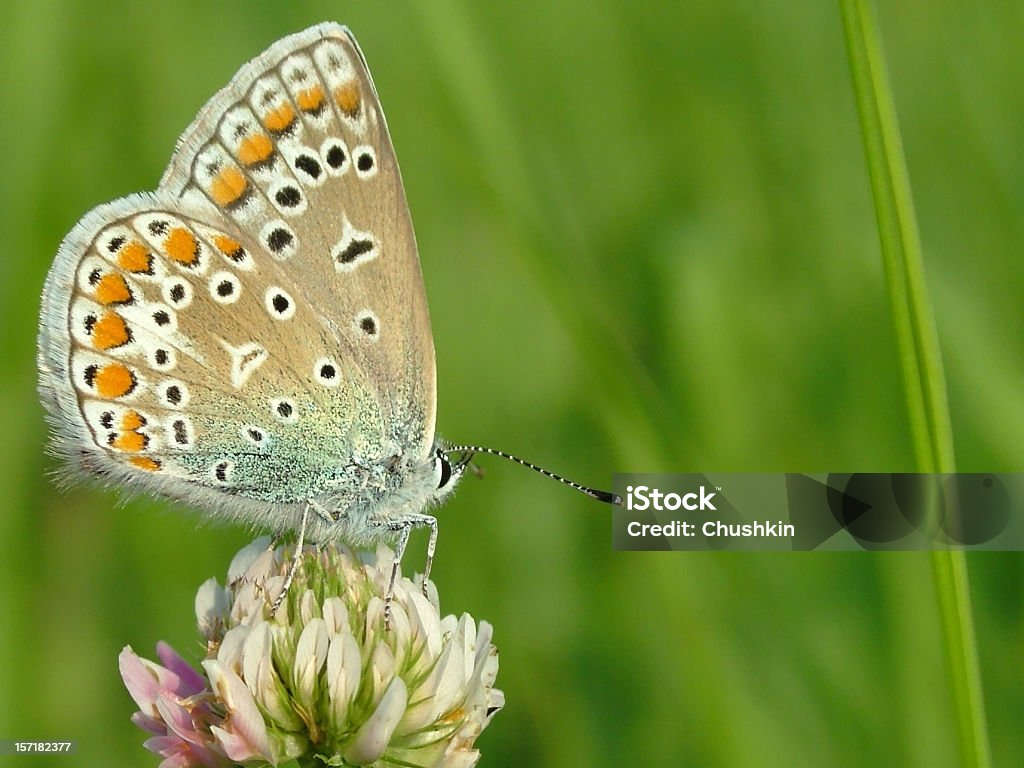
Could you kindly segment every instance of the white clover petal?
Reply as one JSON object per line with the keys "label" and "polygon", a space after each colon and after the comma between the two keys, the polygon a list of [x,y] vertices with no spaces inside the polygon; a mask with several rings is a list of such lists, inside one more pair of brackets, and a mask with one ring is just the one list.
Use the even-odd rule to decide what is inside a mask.
{"label": "white clover petal", "polygon": [[295,730],[301,727],[301,720],[287,701],[285,690],[275,669],[273,657],[273,637],[271,624],[264,621],[254,627],[246,641],[243,651],[243,676],[247,686],[270,720],[282,728]]}
{"label": "white clover petal", "polygon": [[478,653],[477,670],[474,674],[479,677],[481,685],[488,689],[492,688],[497,676],[498,668],[498,655],[497,650],[492,644],[485,646],[486,655],[481,658]]}
{"label": "white clover petal", "polygon": [[195,612],[199,629],[203,636],[210,638],[229,616],[229,591],[221,587],[215,578],[210,578],[200,586],[195,599]]}
{"label": "white clover petal", "polygon": [[254,694],[260,687],[260,681],[263,674],[262,668],[266,666],[271,654],[271,642],[270,627],[267,622],[261,622],[251,629],[245,639],[243,658],[243,675],[250,689]]}
{"label": "white clover petal", "polygon": [[350,632],[350,625],[348,611],[342,599],[336,595],[325,599],[323,606],[323,618],[327,622],[328,630],[332,636],[345,632]]}
{"label": "white clover petal", "polygon": [[321,670],[325,663],[329,648],[329,635],[326,622],[322,619],[316,618],[305,625],[296,647],[293,671],[294,693],[301,702],[311,709],[317,697],[317,684]]}
{"label": "white clover petal", "polygon": [[[263,584],[264,606],[269,611],[269,606],[273,605],[284,590],[284,587],[287,581],[287,577],[283,575],[270,576]],[[276,613],[272,619],[279,624],[285,624],[289,621],[288,612],[288,608],[282,600]]]}
{"label": "white clover petal", "polygon": [[492,689],[490,693],[489,700],[485,710],[483,721],[483,727],[487,727],[486,726],[497,712],[504,708],[505,704],[504,692],[498,689]]}
{"label": "white clover petal", "polygon": [[376,761],[382,756],[401,718],[407,703],[407,689],[401,678],[396,677],[391,682],[373,713],[358,730],[344,754],[345,761],[358,765],[362,765]]}
{"label": "white clover petal", "polygon": [[354,637],[348,632],[334,636],[331,640],[326,663],[328,691],[332,714],[335,724],[340,727],[347,723],[349,708],[359,688],[361,677],[361,655],[359,647]]}
{"label": "white clover petal", "polygon": [[468,692],[466,698],[467,705],[487,705],[488,692],[492,689],[498,668],[498,659],[496,650],[491,646],[490,651],[486,657],[478,660],[472,676],[467,682],[466,687]]}
{"label": "white clover petal", "polygon": [[263,563],[267,562],[266,554],[271,556],[269,562],[272,562],[272,553],[270,549],[270,538],[264,536],[256,539],[241,549],[233,558],[228,568],[227,583],[231,585],[245,577],[253,578],[256,574],[247,573],[256,561],[262,559]]}
{"label": "white clover petal", "polygon": [[392,649],[382,640],[375,645],[370,655],[369,674],[372,686],[371,700],[375,701],[379,700],[395,676],[395,661]]}
{"label": "white clover petal", "polygon": [[368,646],[377,642],[380,638],[384,636],[386,631],[384,627],[384,610],[385,604],[383,599],[374,594],[369,599],[367,602],[365,623],[366,633],[364,639],[364,644]]}
{"label": "white clover petal", "polygon": [[489,651],[493,634],[493,627],[488,621],[482,621],[477,625],[476,644],[476,663],[478,664],[489,655]]}
{"label": "white clover petal", "polygon": [[458,704],[464,691],[465,684],[472,672],[472,661],[474,657],[472,639],[475,635],[475,626],[468,614],[462,614],[455,631],[446,643],[441,655],[424,688],[432,691],[432,700],[435,718],[439,717],[453,708]]}
{"label": "white clover petal", "polygon": [[430,724],[436,721],[435,704],[433,698],[428,695],[420,695],[422,687],[410,693],[410,704],[396,730],[397,735],[406,736],[427,731]]}
{"label": "white clover petal", "polygon": [[407,608],[413,633],[414,641],[422,641],[425,645],[424,659],[431,659],[437,656],[442,646],[441,628],[437,608],[433,605],[417,590],[410,594]]}
{"label": "white clover petal", "polygon": [[299,604],[299,619],[302,624],[307,624],[315,618],[320,618],[320,610],[314,593],[312,589],[308,589],[301,593]]}
{"label": "white clover petal", "polygon": [[449,613],[440,620],[441,631],[442,637],[447,637],[453,634],[458,626],[459,620],[460,619]]}
{"label": "white clover petal", "polygon": [[[435,610],[439,612],[440,600],[438,591],[436,585],[431,581],[427,581],[426,598],[431,605],[433,605]],[[417,592],[422,594],[422,584],[417,584]]]}
{"label": "white clover petal", "polygon": [[[372,575],[378,579],[377,586],[383,589],[388,585],[382,580],[387,579],[389,581],[395,558],[395,553],[391,548],[384,544],[379,544],[377,548],[375,558],[372,562]],[[399,567],[398,575],[401,577],[401,568]]]}
{"label": "white clover petal", "polygon": [[267,605],[267,596],[264,584],[251,581],[236,582],[233,588],[235,593],[229,617],[229,623],[236,624],[251,624],[262,619]]}
{"label": "white clover petal", "polygon": [[242,675],[243,647],[252,629],[244,624],[232,628],[225,633],[217,651],[217,659],[220,663],[229,668],[237,674]]}
{"label": "white clover petal", "polygon": [[388,643],[393,655],[393,669],[404,669],[406,658],[412,649],[411,644],[412,637],[410,623],[404,605],[395,602],[392,606],[391,619],[391,626],[389,635],[384,638]]}

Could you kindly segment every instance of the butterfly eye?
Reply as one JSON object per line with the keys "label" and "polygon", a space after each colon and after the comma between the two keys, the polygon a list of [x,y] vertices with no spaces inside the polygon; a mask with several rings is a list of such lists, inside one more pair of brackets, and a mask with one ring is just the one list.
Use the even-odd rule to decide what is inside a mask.
{"label": "butterfly eye", "polygon": [[438,484],[438,490],[444,489],[448,484],[452,477],[452,469],[451,464],[443,453],[439,451],[436,454],[436,461],[439,465],[439,472],[440,476]]}

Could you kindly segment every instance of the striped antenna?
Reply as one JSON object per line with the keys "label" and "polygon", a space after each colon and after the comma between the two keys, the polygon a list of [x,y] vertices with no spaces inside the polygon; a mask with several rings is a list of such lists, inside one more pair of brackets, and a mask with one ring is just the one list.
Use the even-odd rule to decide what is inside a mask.
{"label": "striped antenna", "polygon": [[457,445],[444,448],[445,453],[458,453],[462,454],[457,465],[464,466],[468,465],[474,454],[479,453],[494,455],[505,459],[530,469],[542,475],[572,488],[592,498],[602,502],[619,506],[623,506],[622,497],[615,493],[594,489],[575,482],[518,457],[500,450],[474,445]]}

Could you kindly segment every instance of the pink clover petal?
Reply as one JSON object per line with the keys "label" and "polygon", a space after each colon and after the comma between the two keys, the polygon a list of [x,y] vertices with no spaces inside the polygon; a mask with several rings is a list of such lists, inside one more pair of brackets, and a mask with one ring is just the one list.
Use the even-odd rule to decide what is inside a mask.
{"label": "pink clover petal", "polygon": [[154,703],[162,688],[157,676],[151,666],[147,664],[127,645],[120,653],[118,658],[120,674],[129,693],[144,714],[152,716],[157,715]]}
{"label": "pink clover petal", "polygon": [[210,768],[221,768],[232,765],[228,760],[210,749],[183,741],[173,736],[149,738],[144,744],[144,748],[166,758],[159,766],[179,766],[190,768],[197,766],[206,766]]}
{"label": "pink clover petal", "polygon": [[[199,760],[204,767],[208,768],[219,768],[232,765],[231,761],[209,748],[190,745],[188,751],[193,756]],[[210,742],[216,744],[211,736]]]}
{"label": "pink clover petal", "polygon": [[163,694],[156,704],[158,710],[162,718],[167,725],[169,732],[175,734],[180,738],[191,743],[202,744],[210,739],[196,729],[196,724],[188,711],[179,701],[169,694]]}
{"label": "pink clover petal", "polygon": [[180,682],[176,692],[183,697],[193,696],[204,691],[207,687],[206,679],[180,656],[170,645],[163,641],[159,641],[157,645],[157,653],[163,664],[168,670],[179,678]]}
{"label": "pink clover petal", "polygon": [[252,745],[243,737],[218,726],[212,726],[211,730],[219,745],[230,759],[236,762],[241,762],[255,758],[271,759],[254,749]]}
{"label": "pink clover petal", "polygon": [[232,764],[219,757],[201,750],[197,751],[190,745],[185,744],[181,750],[168,756],[160,763],[159,768],[196,768],[201,765],[207,768],[225,768]]}
{"label": "pink clover petal", "polygon": [[173,735],[163,735],[161,736],[156,736],[146,740],[143,745],[146,749],[154,753],[165,757],[179,752],[185,744],[181,739]]}
{"label": "pink clover petal", "polygon": [[161,720],[153,717],[142,712],[137,712],[132,714],[131,721],[140,728],[155,734],[163,735],[167,731],[165,723]]}
{"label": "pink clover petal", "polygon": [[[251,692],[239,676],[215,660],[206,660],[203,664],[215,692],[229,709],[227,720],[231,731],[231,735],[241,740],[250,752],[246,757],[240,757],[232,751],[237,743],[234,738],[225,740],[220,737],[219,732],[226,732],[216,726],[211,729],[223,746],[226,754],[234,760],[240,761],[256,755],[268,760],[273,760],[266,725]],[[230,742],[232,749],[227,746]]]}

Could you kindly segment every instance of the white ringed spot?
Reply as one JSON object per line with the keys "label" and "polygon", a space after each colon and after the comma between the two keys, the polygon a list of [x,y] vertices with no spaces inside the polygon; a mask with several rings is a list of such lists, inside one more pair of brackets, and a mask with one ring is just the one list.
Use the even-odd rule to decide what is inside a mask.
{"label": "white ringed spot", "polygon": [[168,444],[179,450],[191,450],[194,446],[195,441],[193,428],[189,419],[182,417],[178,417],[169,421],[166,428],[166,439]]}
{"label": "white ringed spot", "polygon": [[378,169],[377,159],[375,149],[369,145],[362,145],[354,148],[352,152],[352,157],[358,178],[365,180],[369,179],[377,175]]}
{"label": "white ringed spot", "polygon": [[269,438],[266,431],[260,426],[252,424],[245,424],[240,429],[240,433],[242,437],[250,443],[261,448],[267,446],[269,442]]}
{"label": "white ringed spot", "polygon": [[158,399],[164,407],[176,410],[184,409],[188,404],[190,400],[190,393],[185,383],[179,380],[170,379],[162,382],[156,388]]}
{"label": "white ringed spot", "polygon": [[174,369],[177,362],[176,352],[174,348],[169,346],[157,346],[146,350],[147,361],[152,369],[161,372],[166,372]]}
{"label": "white ringed spot", "polygon": [[277,286],[270,286],[265,293],[265,307],[269,315],[276,320],[289,320],[295,315],[296,309],[296,303],[290,294]]}
{"label": "white ringed spot", "polygon": [[322,161],[316,150],[306,146],[288,146],[284,150],[291,166],[295,170],[296,178],[305,186],[317,187],[321,185],[327,177]]}
{"label": "white ringed spot", "polygon": [[298,184],[290,179],[272,187],[270,194],[275,206],[281,213],[294,216],[304,213],[308,206],[306,196],[302,194]]}
{"label": "white ringed spot", "polygon": [[234,304],[241,296],[241,281],[234,273],[226,271],[217,271],[209,280],[208,287],[211,298],[216,302],[223,305]]}
{"label": "white ringed spot", "polygon": [[298,421],[298,408],[293,400],[286,398],[275,398],[270,401],[270,411],[276,420],[282,423],[290,424]]}
{"label": "white ringed spot", "polygon": [[189,306],[193,299],[193,290],[191,284],[183,278],[175,277],[164,280],[161,286],[161,294],[163,299],[168,305],[177,309],[183,309]]}
{"label": "white ringed spot", "polygon": [[278,219],[269,222],[261,229],[260,240],[264,247],[271,256],[278,260],[284,260],[289,258],[297,251],[298,241],[296,234],[283,220]]}
{"label": "white ringed spot", "polygon": [[338,139],[332,138],[327,140],[321,145],[320,154],[324,162],[328,173],[333,176],[341,176],[345,174],[351,165],[348,148],[346,144]]}
{"label": "white ringed spot", "polygon": [[230,483],[232,480],[234,469],[234,462],[229,460],[222,460],[214,463],[210,469],[210,477],[215,483],[223,485]]}
{"label": "white ringed spot", "polygon": [[368,309],[364,309],[356,315],[354,322],[354,327],[358,335],[373,343],[379,341],[380,331],[380,322],[375,313]]}
{"label": "white ringed spot", "polygon": [[314,380],[323,386],[328,387],[337,387],[341,382],[341,374],[340,367],[334,359],[326,357],[321,357],[314,362],[313,371]]}
{"label": "white ringed spot", "polygon": [[[158,302],[154,302],[138,309],[140,323],[150,329],[160,338],[166,338],[172,336],[178,329],[177,314],[170,306]],[[135,316],[134,309],[131,315]]]}

